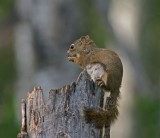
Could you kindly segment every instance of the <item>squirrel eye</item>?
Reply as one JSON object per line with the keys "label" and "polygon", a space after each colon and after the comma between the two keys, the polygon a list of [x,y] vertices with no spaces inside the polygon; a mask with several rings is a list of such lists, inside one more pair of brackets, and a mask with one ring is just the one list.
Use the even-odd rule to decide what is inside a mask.
{"label": "squirrel eye", "polygon": [[75,45],[73,44],[71,44],[70,49],[74,49],[75,47]]}

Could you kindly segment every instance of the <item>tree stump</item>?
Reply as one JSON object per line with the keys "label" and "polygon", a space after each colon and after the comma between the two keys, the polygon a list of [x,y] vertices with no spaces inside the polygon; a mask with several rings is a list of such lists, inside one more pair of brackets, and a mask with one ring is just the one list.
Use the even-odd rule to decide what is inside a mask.
{"label": "tree stump", "polygon": [[[59,89],[54,89],[50,90],[48,99],[45,103],[43,95],[43,90],[39,87],[34,88],[34,90],[28,94],[28,96],[26,100],[23,99],[21,104],[22,110],[22,124],[21,131],[18,135],[18,138],[100,138],[102,137],[102,130],[98,129],[94,125],[90,123],[86,123],[83,116],[83,108],[96,108],[102,106],[104,93],[94,82],[90,80],[88,75],[85,70],[79,75],[78,80],[71,84],[63,87]],[[103,131],[105,134],[105,138],[110,138],[110,128],[106,128]]]}

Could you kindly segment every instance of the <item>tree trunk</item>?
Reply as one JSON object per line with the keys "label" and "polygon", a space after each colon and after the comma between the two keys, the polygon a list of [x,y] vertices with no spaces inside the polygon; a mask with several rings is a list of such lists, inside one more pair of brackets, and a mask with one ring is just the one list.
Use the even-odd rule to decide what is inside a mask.
{"label": "tree trunk", "polygon": [[[87,123],[84,119],[83,114],[83,110],[85,107],[90,108],[96,108],[102,106],[104,93],[98,86],[88,79],[89,77],[85,71],[83,71],[78,78],[77,81],[63,87],[59,89],[50,90],[49,95],[48,101],[44,102],[43,91],[40,86],[35,88],[32,92],[28,94],[27,100],[22,100],[22,124],[21,133],[17,134],[19,138],[57,138],[98,138],[102,137],[102,130],[96,128],[93,124]],[[106,128],[103,133],[105,138],[110,138],[110,128]]]}

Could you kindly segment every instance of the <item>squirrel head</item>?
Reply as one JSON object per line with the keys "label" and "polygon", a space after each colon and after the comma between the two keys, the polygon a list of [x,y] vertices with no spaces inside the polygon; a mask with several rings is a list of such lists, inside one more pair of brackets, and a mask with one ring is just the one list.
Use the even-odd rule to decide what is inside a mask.
{"label": "squirrel head", "polygon": [[96,47],[95,43],[92,41],[88,35],[84,36],[83,36],[72,43],[69,48],[67,52],[68,54],[68,60],[74,62],[78,64],[81,64],[78,62],[82,61],[80,62],[84,62],[85,58],[87,58],[95,47]]}

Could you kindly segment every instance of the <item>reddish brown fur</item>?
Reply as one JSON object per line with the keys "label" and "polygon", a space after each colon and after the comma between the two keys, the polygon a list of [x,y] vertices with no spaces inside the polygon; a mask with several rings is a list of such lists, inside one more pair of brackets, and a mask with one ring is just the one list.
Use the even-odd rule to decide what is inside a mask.
{"label": "reddish brown fur", "polygon": [[95,63],[100,63],[104,66],[105,70],[105,72],[107,75],[107,79],[105,84],[107,84],[106,89],[111,92],[110,98],[109,102],[112,103],[112,106],[109,105],[109,103],[108,103],[108,107],[106,111],[97,109],[86,109],[85,111],[86,119],[90,122],[94,123],[97,126],[109,125],[117,118],[118,114],[117,103],[120,91],[119,91],[121,84],[123,73],[123,67],[120,59],[118,55],[114,52],[110,50],[100,48],[96,48],[96,46],[94,42],[88,37],[90,36],[84,36],[74,42],[67,52],[68,54],[68,59],[73,62],[74,62],[79,65],[81,66],[79,67],[85,68],[87,65]]}

